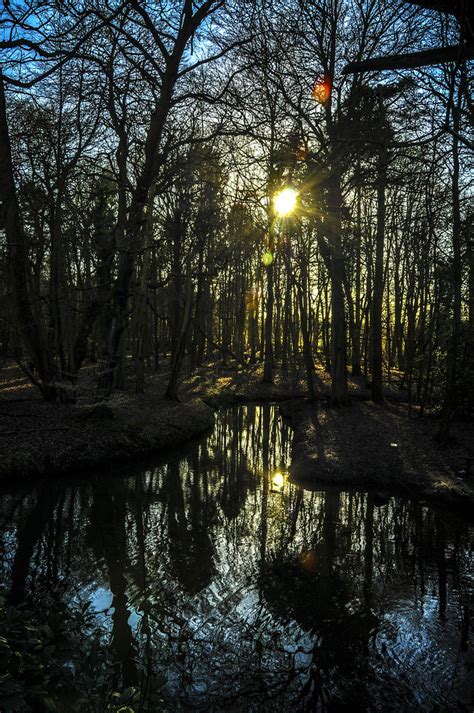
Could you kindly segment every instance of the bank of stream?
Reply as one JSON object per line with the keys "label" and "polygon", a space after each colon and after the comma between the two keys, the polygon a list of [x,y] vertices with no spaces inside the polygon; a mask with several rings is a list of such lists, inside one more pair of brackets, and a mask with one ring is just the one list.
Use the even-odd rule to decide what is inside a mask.
{"label": "bank of stream", "polygon": [[4,602],[0,635],[0,708],[7,710],[120,711],[200,710],[207,711],[375,711],[472,710],[474,656],[470,640],[474,602],[473,529],[467,522],[415,500],[340,487],[307,489],[290,482],[292,433],[274,404],[247,404],[220,410],[211,433],[175,451],[134,464],[109,466],[104,472],[5,487],[0,509]]}
{"label": "bank of stream", "polygon": [[145,394],[136,394],[130,388],[95,404],[90,384],[92,371],[85,369],[77,404],[64,406],[52,405],[40,400],[25,380],[13,369],[0,390],[0,480],[62,475],[69,478],[81,470],[107,469],[110,464],[136,460],[167,449],[180,448],[191,439],[209,431],[214,424],[215,410],[253,402],[278,403],[293,432],[292,477],[316,489],[322,484],[363,489],[375,488],[387,494],[397,493],[444,505],[474,521],[474,460],[472,424],[458,422],[453,425],[453,443],[446,449],[437,444],[434,437],[437,427],[436,419],[408,413],[401,393],[393,384],[387,386],[387,402],[374,405],[362,381],[349,380],[351,406],[330,409],[328,376],[320,368],[315,375],[318,386],[318,401],[309,403],[302,380],[289,381],[276,372],[274,384],[263,383],[261,364],[244,370],[225,372],[206,366],[182,382],[182,400],[178,402],[164,399],[166,372],[150,377]]}

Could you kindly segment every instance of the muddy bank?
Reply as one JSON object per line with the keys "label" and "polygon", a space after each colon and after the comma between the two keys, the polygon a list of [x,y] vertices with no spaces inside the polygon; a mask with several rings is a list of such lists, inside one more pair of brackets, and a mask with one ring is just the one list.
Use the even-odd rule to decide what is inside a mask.
{"label": "muddy bank", "polygon": [[314,406],[305,401],[287,401],[279,408],[294,430],[291,472],[292,480],[312,485],[318,483],[327,485],[376,489],[383,494],[396,492],[461,509],[468,516],[474,518],[474,473],[469,474],[473,455],[472,436],[472,424],[462,424],[456,428],[456,444],[448,449],[441,448],[434,440],[436,425],[432,420],[406,416],[406,407],[396,404],[377,405],[371,402],[355,402],[347,407],[335,409],[320,405]]}
{"label": "muddy bank", "polygon": [[129,393],[120,393],[96,405],[56,406],[36,401],[3,402],[0,417],[0,477],[31,477],[45,475],[58,475],[96,467],[106,463],[122,462],[166,448],[175,448],[210,429],[214,423],[214,410],[199,399],[195,398],[183,403],[173,403],[151,394],[140,395]]}

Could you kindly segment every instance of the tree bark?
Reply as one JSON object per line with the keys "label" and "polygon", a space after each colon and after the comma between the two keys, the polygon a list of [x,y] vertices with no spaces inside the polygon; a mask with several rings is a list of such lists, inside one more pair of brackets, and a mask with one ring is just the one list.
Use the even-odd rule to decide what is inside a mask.
{"label": "tree bark", "polygon": [[[372,379],[371,394],[373,402],[381,402],[383,398],[383,386],[382,321],[383,287],[384,239],[386,209],[385,204],[385,196],[388,154],[382,135],[382,142],[379,149],[377,172],[377,220],[375,254],[374,282],[373,287],[371,325],[371,375]],[[380,127],[382,132],[384,124],[385,112],[382,99],[379,94]]]}
{"label": "tree bark", "polygon": [[65,402],[74,398],[74,393],[59,381],[56,367],[42,328],[32,308],[32,301],[30,295],[30,272],[26,239],[21,219],[17,193],[14,178],[11,150],[6,111],[6,102],[3,76],[0,70],[0,167],[0,201],[2,205],[5,230],[7,240],[12,292],[21,336],[25,342],[39,376],[36,383],[45,400]]}
{"label": "tree bark", "polygon": [[188,334],[192,307],[192,283],[190,259],[188,259],[186,274],[186,288],[184,309],[178,338],[171,366],[171,374],[165,394],[166,398],[173,400],[178,400],[178,381],[184,357],[186,342]]}
{"label": "tree bark", "polygon": [[341,238],[341,216],[342,198],[340,178],[340,167],[338,161],[334,158],[328,180],[328,224],[327,228],[328,240],[331,250],[330,276],[331,280],[331,401],[333,405],[341,405],[347,402],[346,359],[346,332],[344,294],[344,265]]}
{"label": "tree bark", "polygon": [[452,332],[447,357],[447,367],[445,392],[442,416],[437,436],[440,443],[448,443],[451,423],[457,400],[457,371],[459,351],[462,303],[462,267],[461,244],[461,219],[459,178],[460,178],[459,136],[462,92],[459,86],[457,101],[453,109],[453,128],[452,151],[453,166],[451,187],[452,191],[452,242],[453,250],[452,273],[453,310]]}
{"label": "tree bark", "polygon": [[274,295],[274,260],[275,244],[273,231],[274,231],[273,221],[271,219],[269,229],[269,239],[268,252],[271,256],[272,260],[270,264],[266,266],[267,288],[267,294],[265,318],[264,355],[264,362],[263,383],[273,383],[273,317]]}

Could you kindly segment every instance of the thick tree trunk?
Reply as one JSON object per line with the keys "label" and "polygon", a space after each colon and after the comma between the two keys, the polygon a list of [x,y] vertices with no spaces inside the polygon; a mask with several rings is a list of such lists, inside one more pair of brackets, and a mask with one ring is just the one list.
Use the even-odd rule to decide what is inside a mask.
{"label": "thick tree trunk", "polygon": [[[107,369],[101,380],[108,394],[117,386],[120,377],[124,347],[124,337],[128,321],[128,302],[136,255],[136,245],[141,243],[140,238],[145,222],[145,207],[147,203],[150,189],[157,176],[163,157],[160,152],[161,139],[171,105],[172,97],[177,78],[180,61],[192,29],[183,25],[162,77],[160,93],[151,117],[145,144],[145,160],[134,190],[132,194],[124,236],[123,245],[119,246],[120,258],[113,296],[112,317],[108,345],[108,364]],[[194,25],[190,16],[184,22]]]}
{"label": "thick tree trunk", "polygon": [[30,296],[30,272],[26,239],[21,219],[17,194],[14,180],[12,159],[6,112],[6,103],[3,77],[0,71],[0,200],[2,207],[7,242],[11,280],[11,286],[21,337],[25,342],[39,377],[35,382],[45,400],[66,402],[73,399],[74,393],[59,381],[55,364],[39,321],[33,311]]}

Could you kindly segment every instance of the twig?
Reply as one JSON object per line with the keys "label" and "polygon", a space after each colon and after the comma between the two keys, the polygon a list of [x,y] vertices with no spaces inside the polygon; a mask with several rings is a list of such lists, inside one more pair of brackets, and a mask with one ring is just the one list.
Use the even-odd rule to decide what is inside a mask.
{"label": "twig", "polygon": [[36,429],[25,430],[27,431],[23,430],[0,431],[0,436],[13,435],[17,434],[22,435],[30,433],[36,433],[52,431],[67,431],[72,430],[68,427],[61,426],[57,427],[53,427]]}

